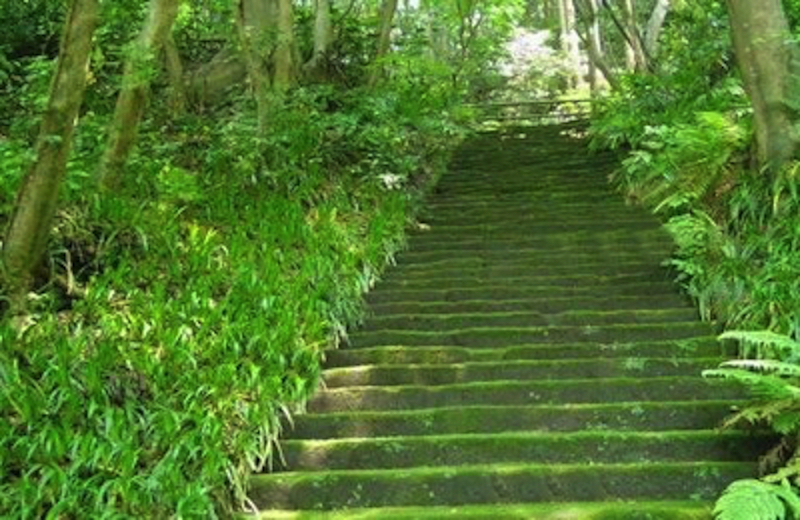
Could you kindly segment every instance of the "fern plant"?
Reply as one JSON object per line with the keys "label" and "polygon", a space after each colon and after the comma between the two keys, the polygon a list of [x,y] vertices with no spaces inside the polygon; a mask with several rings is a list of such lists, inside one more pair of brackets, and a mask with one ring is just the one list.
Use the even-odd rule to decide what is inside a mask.
{"label": "fern plant", "polygon": [[729,486],[717,502],[714,509],[714,515],[717,520],[782,520],[795,517],[800,513],[800,499],[793,488],[785,481],[780,484],[774,484],[752,479],[744,479],[735,482]]}
{"label": "fern plant", "polygon": [[[800,343],[788,336],[768,331],[730,331],[720,335],[719,340],[738,340],[742,347],[741,352],[743,359],[731,360],[722,363],[719,368],[702,372],[704,377],[736,381],[748,387],[755,399],[726,421],[725,426],[731,426],[743,422],[754,424],[767,424],[776,432],[784,436],[797,437],[800,427]],[[716,503],[714,513],[716,520],[779,520],[800,518],[800,497],[797,486],[800,481],[800,460],[796,451],[784,466],[774,473],[758,480],[748,479],[736,481],[730,485]]]}

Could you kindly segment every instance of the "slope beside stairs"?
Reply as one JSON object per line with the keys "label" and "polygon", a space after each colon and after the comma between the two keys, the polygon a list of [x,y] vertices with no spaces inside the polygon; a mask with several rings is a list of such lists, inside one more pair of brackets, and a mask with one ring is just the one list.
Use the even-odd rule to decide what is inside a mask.
{"label": "slope beside stairs", "polygon": [[710,518],[713,499],[734,479],[755,475],[757,458],[767,446],[766,438],[751,433],[714,430],[742,395],[740,388],[710,384],[698,374],[719,362],[721,353],[710,326],[701,322],[661,264],[671,250],[671,240],[648,213],[626,205],[609,187],[606,177],[614,165],[613,157],[589,154],[573,128],[556,126],[481,135],[464,144],[430,199],[421,228],[411,235],[409,248],[368,297],[372,315],[344,348],[327,354],[324,389],[318,393],[282,444],[286,468],[252,478],[251,496],[263,519],[422,519],[433,518],[581,520]]}

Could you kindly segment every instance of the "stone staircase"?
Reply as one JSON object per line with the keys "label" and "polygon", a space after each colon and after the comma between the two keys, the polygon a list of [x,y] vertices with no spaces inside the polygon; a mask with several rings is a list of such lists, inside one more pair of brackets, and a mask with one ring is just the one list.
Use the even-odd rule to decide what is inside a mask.
{"label": "stone staircase", "polygon": [[700,371],[719,363],[721,352],[710,326],[699,321],[693,307],[682,297],[662,263],[672,246],[656,220],[641,209],[630,208],[608,186],[606,176],[615,164],[611,156],[590,154],[571,128],[563,125],[482,135],[466,143],[431,197],[420,228],[411,235],[410,246],[368,298],[372,315],[345,348],[328,353],[324,388],[311,402],[282,445],[286,467],[251,479],[251,496],[263,519],[313,518],[340,519],[498,518],[541,519],[710,519],[713,500],[731,480],[755,475],[755,462],[770,440],[754,433],[714,430],[743,392],[734,386],[714,385],[700,378]]}

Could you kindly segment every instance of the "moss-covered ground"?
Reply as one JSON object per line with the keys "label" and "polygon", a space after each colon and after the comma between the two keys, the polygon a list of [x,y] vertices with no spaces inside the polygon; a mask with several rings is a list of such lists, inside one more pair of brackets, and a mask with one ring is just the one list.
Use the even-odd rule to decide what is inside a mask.
{"label": "moss-covered ground", "polygon": [[764,435],[752,432],[720,432],[716,429],[742,391],[734,386],[714,386],[700,378],[700,370],[715,366],[722,356],[711,325],[700,321],[661,263],[670,255],[671,241],[651,216],[629,206],[607,186],[606,178],[615,163],[613,157],[593,155],[565,126],[487,133],[465,143],[428,201],[428,206],[397,264],[368,296],[371,314],[362,328],[351,332],[348,345],[327,355],[325,384],[282,445],[282,465],[251,480],[251,496],[262,518],[394,519],[485,518],[561,520],[710,519],[710,502],[730,481],[755,474],[754,460],[770,443]]}

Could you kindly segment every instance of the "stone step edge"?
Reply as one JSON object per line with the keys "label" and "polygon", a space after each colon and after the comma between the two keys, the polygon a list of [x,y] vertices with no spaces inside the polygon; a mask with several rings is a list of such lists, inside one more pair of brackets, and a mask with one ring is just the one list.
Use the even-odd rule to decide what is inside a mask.
{"label": "stone step edge", "polygon": [[295,418],[313,417],[314,420],[323,420],[327,418],[378,419],[383,417],[404,416],[428,416],[432,413],[461,411],[468,412],[478,412],[483,410],[518,411],[524,410],[537,411],[580,411],[603,410],[613,411],[618,410],[624,411],[635,407],[648,408],[691,408],[701,404],[708,406],[729,406],[732,410],[746,404],[748,400],[744,398],[738,399],[721,399],[666,401],[625,401],[586,403],[543,404],[521,405],[470,405],[405,409],[373,410],[361,410],[326,412],[309,412],[296,416]]}
{"label": "stone step edge", "polygon": [[408,320],[412,321],[416,319],[431,320],[445,320],[457,318],[462,319],[487,318],[529,317],[599,316],[606,317],[616,315],[656,316],[697,313],[695,309],[688,307],[675,307],[671,308],[645,309],[579,310],[569,310],[548,313],[533,310],[517,311],[494,311],[447,313],[393,313],[367,316],[367,321],[374,322],[393,320]]}
{"label": "stone step edge", "polygon": [[426,507],[422,506],[369,508],[357,508],[334,511],[313,511],[265,510],[252,514],[240,514],[237,520],[429,520],[448,519],[467,520],[485,520],[489,518],[509,520],[616,520],[646,515],[642,518],[652,518],[660,520],[712,520],[713,503],[698,501],[610,501],[606,502],[573,502],[522,504],[507,503],[486,505],[440,506]]}
{"label": "stone step edge", "polygon": [[[322,373],[323,377],[347,373],[352,371],[367,372],[374,370],[406,370],[410,371],[431,370],[441,371],[513,366],[518,367],[536,367],[558,365],[575,365],[588,364],[599,361],[588,358],[587,359],[529,360],[506,360],[463,362],[455,362],[446,364],[426,363],[368,363],[336,367],[324,369]],[[678,365],[695,365],[708,363],[709,369],[728,358],[722,356],[704,357],[658,357],[632,356],[638,362],[645,363],[668,363]],[[604,362],[624,363],[625,359],[614,358],[599,360]],[[639,368],[630,368],[631,372],[638,372]],[[439,386],[431,384],[428,386]]]}
{"label": "stone step edge", "polygon": [[[392,443],[393,444],[405,442],[419,444],[452,441],[521,440],[559,440],[570,441],[584,439],[588,440],[603,439],[611,441],[622,441],[632,438],[655,441],[680,439],[695,440],[718,439],[737,439],[758,436],[776,436],[771,431],[699,429],[695,430],[625,430],[603,429],[588,429],[573,431],[560,431],[528,430],[491,433],[462,433],[403,436],[352,437],[329,439],[288,439],[279,441],[283,446],[324,447],[334,448],[338,446]],[[302,470],[303,474],[313,470]]]}
{"label": "stone step edge", "polygon": [[345,477],[368,478],[387,478],[391,480],[401,480],[417,477],[445,477],[457,474],[479,474],[488,472],[506,474],[525,472],[545,474],[561,474],[573,471],[588,471],[594,473],[604,473],[616,470],[650,471],[654,468],[668,469],[722,467],[755,469],[755,462],[698,461],[676,462],[643,462],[617,464],[601,463],[588,465],[584,463],[556,464],[540,463],[520,463],[482,464],[455,466],[430,466],[406,468],[371,469],[339,469],[315,472],[309,471],[296,471],[256,474],[251,477],[251,483],[277,481],[282,485],[291,485],[293,481],[300,481],[308,479]]}

